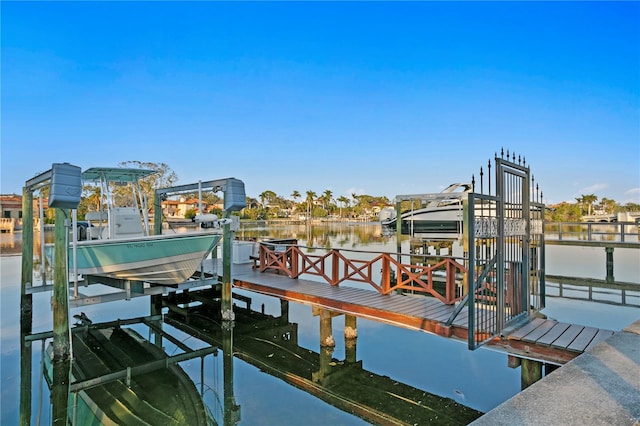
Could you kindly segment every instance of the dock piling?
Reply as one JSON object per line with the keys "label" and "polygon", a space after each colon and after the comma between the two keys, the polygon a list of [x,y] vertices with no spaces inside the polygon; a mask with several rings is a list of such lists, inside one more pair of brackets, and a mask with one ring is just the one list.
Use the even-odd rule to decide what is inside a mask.
{"label": "dock piling", "polygon": [[321,347],[328,347],[332,348],[335,347],[335,341],[332,334],[332,315],[330,311],[324,309],[320,309],[320,343]]}
{"label": "dock piling", "polygon": [[345,325],[344,329],[345,345],[345,356],[346,362],[351,363],[355,363],[357,359],[356,354],[357,332],[356,321],[356,317],[352,315],[345,314]]}
{"label": "dock piling", "polygon": [[528,387],[542,378],[542,367],[543,363],[539,361],[523,358],[520,365],[521,371],[521,391]]}
{"label": "dock piling", "polygon": [[223,234],[223,279],[221,291],[221,309],[222,319],[226,321],[234,321],[235,317],[233,310],[232,299],[231,270],[231,257],[232,235],[230,224],[225,224]]}
{"label": "dock piling", "polygon": [[613,257],[614,247],[605,247],[606,257],[606,281],[607,283],[611,283],[615,282],[614,275],[614,259]]}
{"label": "dock piling", "polygon": [[54,361],[63,361],[69,359],[70,353],[68,302],[69,297],[67,287],[68,283],[67,276],[67,254],[66,245],[67,231],[65,210],[56,207],[55,212],[54,247],[54,281],[53,298],[52,302],[53,306],[53,349]]}
{"label": "dock piling", "polygon": [[20,303],[21,321],[21,328],[23,333],[27,334],[31,333],[32,325],[32,295],[27,293],[27,289],[31,287],[33,283],[33,193],[25,187],[23,190],[22,207],[23,215],[23,228],[21,266],[21,299]]}

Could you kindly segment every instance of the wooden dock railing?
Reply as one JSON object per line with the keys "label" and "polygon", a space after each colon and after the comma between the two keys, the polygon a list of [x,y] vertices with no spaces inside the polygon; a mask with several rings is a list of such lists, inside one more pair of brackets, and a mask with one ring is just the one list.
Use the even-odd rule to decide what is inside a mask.
{"label": "wooden dock railing", "polygon": [[[467,269],[455,259],[450,257],[394,253],[376,253],[352,250],[311,248],[298,245],[296,240],[272,240],[260,243],[259,258],[259,269],[262,273],[268,270],[285,274],[291,278],[297,278],[306,274],[320,277],[332,286],[337,286],[344,282],[363,283],[368,284],[381,294],[388,294],[395,291],[404,291],[416,293],[427,293],[446,304],[453,304],[463,298],[466,286],[464,281]],[[310,250],[327,250],[322,254],[310,253]],[[405,263],[399,259],[410,257],[410,263]],[[355,257],[367,257],[368,253],[372,259],[358,259]]]}

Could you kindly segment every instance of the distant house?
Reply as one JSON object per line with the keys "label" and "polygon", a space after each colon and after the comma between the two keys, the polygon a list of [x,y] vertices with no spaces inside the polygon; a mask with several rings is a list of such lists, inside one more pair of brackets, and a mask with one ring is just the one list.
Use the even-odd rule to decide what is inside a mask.
{"label": "distant house", "polygon": [[10,194],[6,195],[0,195],[0,205],[1,217],[8,219],[12,218],[18,221],[22,219],[22,196],[15,194]]}
{"label": "distant house", "polygon": [[12,233],[16,228],[20,227],[22,219],[22,196],[14,194],[10,194],[6,195],[0,195],[0,209],[1,213],[0,222],[0,231],[3,232],[7,231]]}
{"label": "distant house", "polygon": [[[199,200],[195,198],[187,199],[182,197],[178,200],[167,200],[162,202],[162,212],[165,217],[170,218],[177,218],[184,219],[187,211],[192,210],[197,213],[201,213],[199,210]],[[216,210],[222,210],[223,206],[222,204],[212,204],[210,205],[203,201],[202,206],[203,213],[209,213]]]}
{"label": "distant house", "polygon": [[168,217],[178,217],[179,209],[179,201],[175,200],[166,200],[162,202],[162,212],[163,216]]}

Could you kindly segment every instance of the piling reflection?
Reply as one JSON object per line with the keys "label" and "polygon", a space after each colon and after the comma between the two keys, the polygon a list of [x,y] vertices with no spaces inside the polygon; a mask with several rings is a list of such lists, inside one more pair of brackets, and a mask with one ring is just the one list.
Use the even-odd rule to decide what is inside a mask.
{"label": "piling reflection", "polygon": [[[152,316],[97,324],[82,320],[72,329],[73,359],[65,364],[52,362],[51,333],[23,334],[21,412],[23,424],[32,424],[32,405],[35,398],[30,387],[32,370],[40,364],[32,361],[32,344],[39,341],[44,348],[41,375],[50,390],[50,411],[53,424],[132,424],[142,422],[149,424],[230,425],[241,424],[241,401],[236,401],[234,385],[234,357],[347,413],[352,414],[372,424],[468,424],[482,414],[450,399],[437,396],[365,369],[362,361],[357,358],[357,323],[355,317],[345,317],[344,336],[332,336],[332,320],[341,314],[321,309],[313,309],[320,328],[320,340],[315,350],[298,345],[298,324],[289,321],[289,302],[280,301],[280,315],[275,316],[252,310],[252,298],[235,294],[235,321],[222,321],[219,290],[212,288],[154,297],[151,301]],[[212,381],[205,376],[205,364],[221,361],[223,368],[221,394],[215,394],[216,408],[205,395],[211,388],[203,385]],[[183,361],[200,364],[200,378],[183,370]],[[344,359],[334,358],[334,348],[344,344]],[[139,329],[147,329],[150,335],[146,339]],[[168,346],[179,354],[169,353]]]}
{"label": "piling reflection", "polygon": [[[333,357],[335,340],[331,334],[331,319],[340,314],[320,309],[314,312],[319,318],[321,336],[317,352],[298,345],[298,324],[288,321],[288,302],[281,301],[281,315],[276,317],[251,310],[251,300],[244,297],[245,307],[234,306],[236,317],[233,335],[233,351],[235,356],[267,373],[344,411],[355,415],[373,424],[424,424],[429,423],[458,425],[467,424],[480,416],[480,412],[461,405],[450,399],[437,396],[389,378],[364,369],[362,360],[357,361],[357,338],[355,317],[346,318],[344,339],[345,359],[340,360]],[[220,310],[212,303],[205,303],[185,309],[176,308],[189,305],[193,293],[183,293],[176,301],[177,305],[165,317],[165,322],[190,334],[208,340],[213,344],[224,344],[225,327],[220,327]],[[194,299],[212,301],[212,297],[199,294]]]}

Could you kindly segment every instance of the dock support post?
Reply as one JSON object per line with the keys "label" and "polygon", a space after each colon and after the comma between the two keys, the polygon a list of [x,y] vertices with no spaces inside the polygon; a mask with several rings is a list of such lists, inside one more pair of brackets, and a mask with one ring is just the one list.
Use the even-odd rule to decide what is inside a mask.
{"label": "dock support post", "polygon": [[331,312],[322,308],[320,311],[320,343],[321,347],[335,347],[335,341],[332,334],[332,319]]}
{"label": "dock support post", "polygon": [[66,221],[65,209],[55,208],[54,250],[54,284],[52,305],[53,311],[53,385],[51,393],[52,401],[52,424],[67,424],[68,411],[70,361],[69,317],[68,304],[67,249],[66,241],[68,232]]}
{"label": "dock support post", "polygon": [[[23,218],[21,272],[20,317],[21,353],[20,376],[20,425],[31,425],[32,369],[32,343],[26,340],[26,336],[32,333],[33,302],[31,294],[27,294],[27,289],[31,287],[33,282],[33,193],[25,187],[23,191],[22,204]],[[44,263],[44,252],[42,258]]]}
{"label": "dock support post", "polygon": [[233,310],[232,301],[231,266],[231,256],[232,234],[229,223],[224,225],[223,242],[223,279],[221,293],[221,309],[222,319],[228,321],[234,321],[235,317]]}
{"label": "dock support post", "polygon": [[223,340],[222,344],[223,358],[223,380],[224,416],[224,425],[234,425],[238,423],[240,419],[240,406],[236,404],[234,393],[233,360],[233,335],[234,323],[230,321],[223,321],[222,330],[222,334]]}
{"label": "dock support post", "polygon": [[53,311],[53,349],[54,361],[64,361],[68,359],[70,354],[68,301],[69,297],[67,288],[68,284],[67,273],[67,249],[66,245],[67,231],[65,210],[56,207],[55,213],[54,248],[54,283],[52,307]]}
{"label": "dock support post", "polygon": [[280,311],[281,309],[280,318],[280,323],[284,325],[288,324],[289,322],[289,301],[288,301],[284,299],[280,299]]}
{"label": "dock support post", "polygon": [[319,370],[315,372],[312,372],[312,382],[322,384],[325,377],[330,373],[332,357],[335,347],[335,342],[332,333],[332,312],[325,309],[319,309],[320,325],[320,338],[319,361]]}
{"label": "dock support post", "polygon": [[[150,296],[150,312],[151,316],[156,316],[162,314],[163,299],[163,294],[156,294]],[[161,348],[162,346],[162,335],[159,333],[154,333],[154,345]],[[154,321],[154,324],[161,329],[163,323],[162,319],[158,319],[160,320]]]}
{"label": "dock support post", "polygon": [[613,257],[614,247],[607,247],[605,248],[606,256],[606,282],[608,283],[612,283],[615,281],[614,276],[614,259]]}
{"label": "dock support post", "polygon": [[345,326],[344,330],[345,342],[345,357],[347,363],[355,363],[357,358],[356,357],[357,330],[356,323],[356,317],[351,315],[345,314]]}
{"label": "dock support post", "polygon": [[[20,401],[19,405],[20,409],[20,425],[31,425],[31,420],[32,378],[32,342],[26,340],[26,338],[29,333],[25,333],[24,328],[21,331],[20,366]],[[46,356],[43,352],[42,356]]]}
{"label": "dock support post", "polygon": [[67,359],[53,362],[53,383],[51,392],[52,410],[52,425],[68,425],[69,392],[70,380],[70,370],[71,362],[69,358]]}
{"label": "dock support post", "polygon": [[[33,283],[33,193],[26,188],[23,188],[22,208],[23,214],[23,220],[21,268],[21,298],[20,302],[21,324],[21,329],[24,334],[31,334],[32,326],[32,295],[27,293],[27,289],[31,287]],[[44,253],[42,253],[42,258],[44,263]]]}
{"label": "dock support post", "polygon": [[523,390],[529,386],[536,382],[542,378],[542,362],[523,358],[521,361],[521,390]]}

